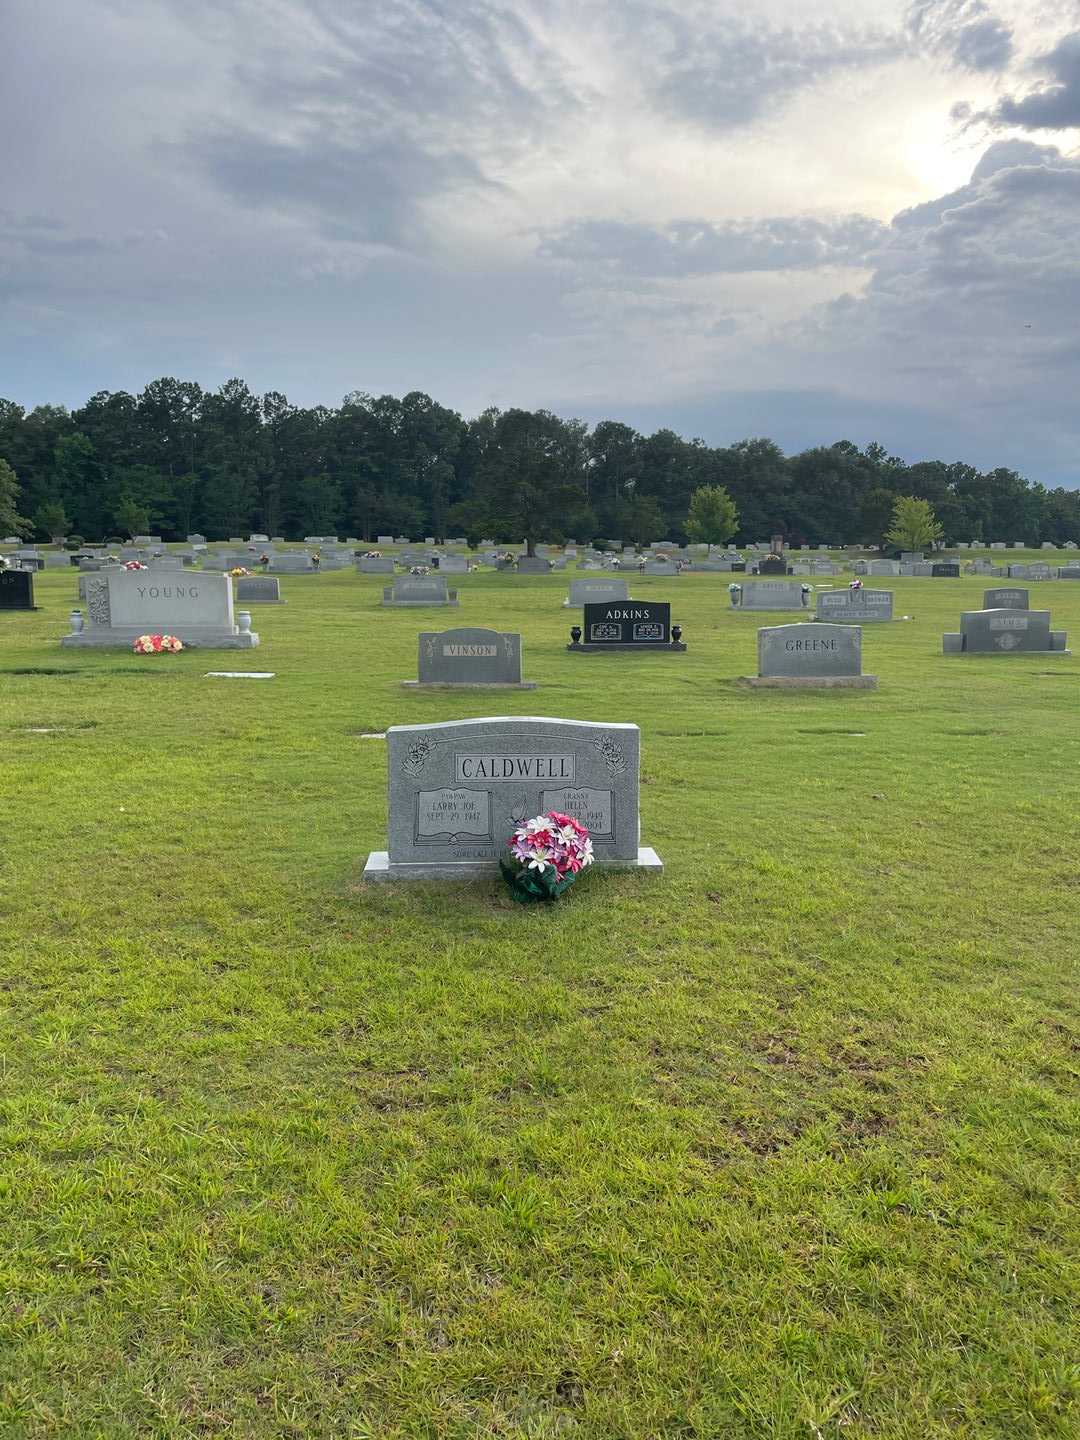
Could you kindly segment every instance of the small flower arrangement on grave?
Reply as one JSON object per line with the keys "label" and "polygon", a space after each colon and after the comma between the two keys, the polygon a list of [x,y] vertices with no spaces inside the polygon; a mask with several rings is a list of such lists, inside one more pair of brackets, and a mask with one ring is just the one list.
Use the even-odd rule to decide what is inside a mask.
{"label": "small flower arrangement on grave", "polygon": [[727,587],[729,595],[734,595],[740,591],[742,587],[738,582],[730,582]]}
{"label": "small flower arrangement on grave", "polygon": [[415,565],[410,567],[409,574],[419,576],[424,576],[430,574],[430,567],[425,565]]}
{"label": "small flower arrangement on grave", "polygon": [[850,591],[857,592],[863,588],[862,581],[861,579],[857,577],[850,581],[848,587]]}
{"label": "small flower arrangement on grave", "polygon": [[801,592],[805,597],[813,592],[813,586],[804,582],[801,586]]}
{"label": "small flower arrangement on grave", "polygon": [[365,551],[362,558],[372,559],[373,558],[382,558],[382,552],[376,549]]}
{"label": "small flower arrangement on grave", "polygon": [[148,569],[146,564],[138,560],[132,560],[124,563],[123,568],[129,571],[140,571]]}
{"label": "small flower arrangement on grave", "polygon": [[184,646],[181,640],[174,636],[166,634],[146,634],[137,638],[133,643],[133,650],[135,654],[158,654],[163,653],[176,654],[183,650]]}
{"label": "small flower arrangement on grave", "polygon": [[245,567],[241,566],[235,566],[228,572],[231,577],[236,578],[240,578],[249,577],[252,572]]}
{"label": "small flower arrangement on grave", "polygon": [[270,562],[270,555],[266,553],[261,553],[258,562],[259,564],[268,565]]}
{"label": "small flower arrangement on grave", "polygon": [[508,843],[509,857],[500,859],[500,869],[514,899],[521,903],[555,900],[569,888],[581,871],[594,861],[593,846],[586,827],[568,815],[553,810],[518,824]]}

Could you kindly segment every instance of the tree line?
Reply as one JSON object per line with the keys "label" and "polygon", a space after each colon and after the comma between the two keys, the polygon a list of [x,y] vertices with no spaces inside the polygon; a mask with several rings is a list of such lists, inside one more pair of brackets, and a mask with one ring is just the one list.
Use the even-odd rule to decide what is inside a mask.
{"label": "tree line", "polygon": [[353,534],[368,541],[379,533],[542,540],[617,538],[638,543],[686,537],[692,494],[705,487],[725,489],[738,511],[737,543],[783,534],[790,544],[883,543],[899,496],[926,499],[946,540],[1080,541],[1080,493],[1042,486],[1005,467],[983,472],[960,461],[907,463],[874,442],[861,449],[846,439],[788,456],[770,439],[752,437],[721,448],[662,429],[648,436],[611,419],[590,427],[543,410],[490,409],[470,420],[417,391],[401,397],[350,392],[339,407],[297,407],[276,391],[259,397],[237,378],[210,392],[194,382],[161,377],[139,393],[99,391],[77,410],[42,404],[31,410],[0,398],[0,530],[45,538],[62,533],[91,539],[150,532],[172,541],[198,531],[214,537],[262,532],[296,538],[309,534]]}

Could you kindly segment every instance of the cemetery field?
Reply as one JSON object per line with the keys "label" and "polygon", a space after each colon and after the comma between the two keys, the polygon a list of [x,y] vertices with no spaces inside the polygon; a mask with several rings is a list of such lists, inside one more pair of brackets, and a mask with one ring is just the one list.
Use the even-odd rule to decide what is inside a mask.
{"label": "cemetery field", "polygon": [[[138,658],[121,650],[61,650],[76,574],[35,575],[36,613],[0,613],[0,1218],[0,1435],[16,1440],[176,1437],[439,1437],[699,1437],[703,1440],[1042,1440],[1079,1434],[1080,912],[1080,658],[1060,655],[942,656],[942,638],[997,580],[873,580],[911,620],[863,628],[863,671],[880,676],[879,691],[750,691],[758,627],[805,617],[730,611],[725,574],[628,580],[634,598],[671,601],[686,655],[568,655],[563,648],[582,612],[560,608],[574,570],[548,576],[454,575],[460,609],[381,609],[382,575],[281,576],[282,606],[252,606],[260,648]],[[491,713],[637,722],[642,731],[642,842],[660,852],[664,875],[588,873],[557,907],[518,907],[495,879],[459,885],[362,886],[366,855],[386,845],[386,743],[387,726]],[[415,692],[418,631],[471,625],[521,631],[530,692]],[[1080,653],[1080,582],[1027,586]],[[207,670],[273,670],[268,681],[203,678]]]}

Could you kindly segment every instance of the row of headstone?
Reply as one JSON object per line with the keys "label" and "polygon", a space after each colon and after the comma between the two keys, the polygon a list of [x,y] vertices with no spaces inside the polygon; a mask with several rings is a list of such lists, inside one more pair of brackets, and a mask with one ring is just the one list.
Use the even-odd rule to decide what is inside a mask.
{"label": "row of headstone", "polygon": [[1049,610],[1031,611],[1028,591],[1012,587],[1001,587],[983,592],[983,610],[961,613],[959,632],[948,632],[943,635],[943,653],[996,655],[1018,653],[1068,654],[1066,632],[1051,630],[1051,615]]}

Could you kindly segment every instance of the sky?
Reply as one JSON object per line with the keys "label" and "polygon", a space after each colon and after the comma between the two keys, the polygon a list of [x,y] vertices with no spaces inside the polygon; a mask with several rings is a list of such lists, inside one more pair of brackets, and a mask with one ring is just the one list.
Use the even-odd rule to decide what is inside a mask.
{"label": "sky", "polygon": [[137,390],[163,374],[215,387],[234,375],[300,404],[338,404],[347,392],[426,393],[468,415],[514,405],[698,436],[715,445],[766,434],[790,451],[837,440],[878,441],[896,455],[1011,466],[1048,485],[1080,483],[1080,0],[552,0],[2,0],[0,21],[0,395],[23,404],[80,404],[96,390]]}

